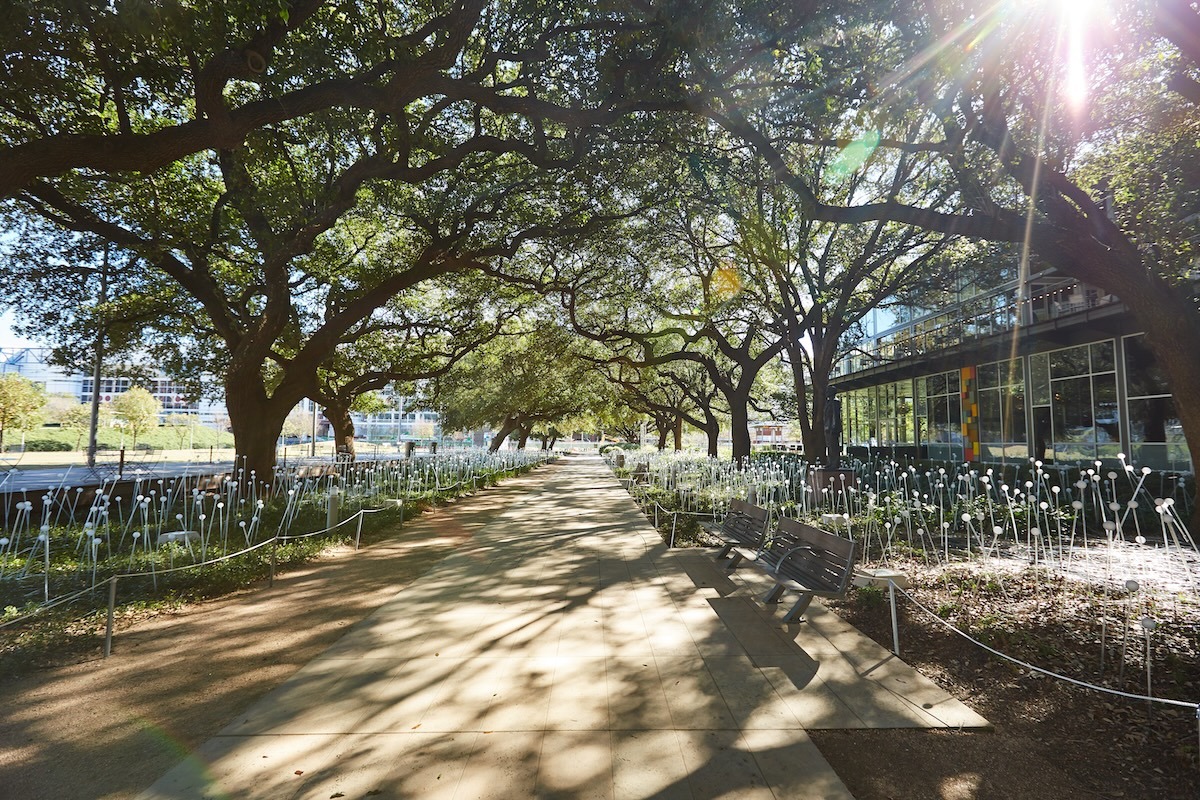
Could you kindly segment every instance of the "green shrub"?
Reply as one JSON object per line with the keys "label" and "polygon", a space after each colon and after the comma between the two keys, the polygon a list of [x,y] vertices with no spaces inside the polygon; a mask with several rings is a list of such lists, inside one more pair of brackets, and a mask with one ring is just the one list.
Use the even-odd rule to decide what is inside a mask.
{"label": "green shrub", "polygon": [[71,445],[66,442],[49,439],[27,439],[24,444],[25,450],[31,452],[51,452],[68,451],[72,450]]}

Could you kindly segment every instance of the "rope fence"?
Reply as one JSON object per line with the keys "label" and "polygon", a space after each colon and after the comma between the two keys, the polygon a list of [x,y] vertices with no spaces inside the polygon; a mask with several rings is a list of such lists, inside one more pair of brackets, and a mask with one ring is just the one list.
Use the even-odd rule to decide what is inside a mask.
{"label": "rope fence", "polygon": [[[110,575],[107,579],[76,591],[47,600],[28,613],[0,622],[0,630],[26,622],[54,609],[95,593],[98,586],[108,583],[107,617],[104,650],[105,659],[110,655],[114,633],[114,625],[118,580],[150,577],[155,582],[161,576],[202,569],[233,560],[269,547],[271,551],[267,588],[273,586],[276,569],[276,556],[279,545],[327,535],[352,523],[356,524],[354,539],[355,552],[360,550],[363,522],[367,515],[394,509],[399,509],[399,526],[404,524],[404,504],[413,497],[400,496],[390,499],[385,505],[377,507],[360,507],[347,517],[318,530],[298,534],[280,533],[235,552],[189,564],[135,572],[126,572]],[[472,472],[469,490],[466,481],[461,479],[448,484],[441,484],[437,470],[432,470],[433,486],[429,487],[435,494],[453,492],[457,495],[469,491],[475,491],[481,481],[503,478],[522,468],[540,465],[545,460],[509,466],[480,474]],[[326,498],[329,521],[337,514],[340,494],[335,487]],[[348,504],[354,500],[346,497]],[[190,542],[185,542],[190,550]]]}
{"label": "rope fence", "polygon": [[896,594],[900,594],[924,613],[963,639],[993,655],[1028,670],[1078,687],[1137,702],[1146,702],[1151,708],[1154,703],[1173,707],[1190,709],[1195,713],[1197,722],[1197,740],[1200,745],[1200,703],[1156,697],[1151,694],[1151,664],[1147,659],[1147,694],[1139,694],[1111,688],[1068,676],[1033,664],[1005,653],[980,641],[925,606],[889,578],[888,582],[893,641],[893,654],[900,656]]}

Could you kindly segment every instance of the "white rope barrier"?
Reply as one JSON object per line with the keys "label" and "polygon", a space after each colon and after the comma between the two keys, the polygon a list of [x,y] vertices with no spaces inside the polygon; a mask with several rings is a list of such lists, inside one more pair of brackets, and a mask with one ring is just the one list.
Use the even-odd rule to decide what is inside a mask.
{"label": "white rope barrier", "polygon": [[[382,512],[396,507],[394,504],[373,508],[359,508],[353,514],[333,525],[309,533],[290,535],[277,535],[239,551],[203,561],[179,566],[140,572],[115,573],[105,578],[106,583],[117,579],[162,576],[210,566],[234,559],[266,547],[327,534],[356,520],[359,524],[355,544],[357,550],[361,533],[361,520],[365,514]],[[94,592],[97,586],[91,586],[73,593],[54,598],[40,605],[31,612],[0,623],[0,629],[29,620],[44,612]],[[523,468],[544,465],[548,458],[523,464],[516,464],[500,469],[472,474],[472,481],[475,485],[482,480],[505,477]],[[466,481],[460,480],[452,484],[426,489],[417,493],[417,497],[423,494],[434,495],[466,488]],[[410,497],[394,498],[403,509],[403,503],[414,498]]]}
{"label": "white rope barrier", "polygon": [[88,587],[74,593],[57,597],[46,603],[39,605],[35,610],[28,614],[0,623],[0,629],[4,628],[22,621],[32,618],[45,611],[70,602],[86,594],[92,593],[95,587]]}
{"label": "white rope barrier", "polygon": [[1133,700],[1158,703],[1196,710],[1200,720],[1200,704],[1195,703],[1126,692],[1094,684],[1057,673],[1010,656],[976,639],[941,617],[923,605],[910,594],[889,580],[889,587],[901,593],[920,609],[947,628],[965,639],[996,656],[1030,670],[1077,686]]}

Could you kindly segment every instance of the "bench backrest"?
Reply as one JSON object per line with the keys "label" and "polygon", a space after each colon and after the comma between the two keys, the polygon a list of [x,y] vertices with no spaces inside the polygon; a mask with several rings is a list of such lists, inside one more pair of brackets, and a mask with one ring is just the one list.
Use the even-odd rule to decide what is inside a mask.
{"label": "bench backrest", "polygon": [[759,547],[763,544],[768,516],[768,510],[738,499],[732,499],[730,505],[730,509],[722,523],[721,529],[723,533],[745,544],[755,547]]}
{"label": "bench backrest", "polygon": [[[777,568],[778,574],[798,581],[823,593],[842,595],[847,589],[851,580],[857,547],[854,541],[816,528],[794,519],[781,517],[767,548],[779,561]],[[803,547],[790,558],[783,557]]]}

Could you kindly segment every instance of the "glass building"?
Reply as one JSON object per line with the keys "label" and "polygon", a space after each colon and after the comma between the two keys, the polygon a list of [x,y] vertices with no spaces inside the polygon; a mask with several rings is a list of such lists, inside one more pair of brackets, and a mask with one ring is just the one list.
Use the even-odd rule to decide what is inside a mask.
{"label": "glass building", "polygon": [[879,313],[865,326],[866,334],[836,366],[834,382],[841,394],[846,441],[852,455],[871,448],[914,457],[995,463],[1036,460],[1065,465],[1099,460],[1115,465],[1121,452],[1134,464],[1184,472],[1192,468],[1171,391],[1143,335],[1117,298],[1074,280],[1043,271],[1023,282],[1012,280],[984,293],[967,286],[932,313]]}

